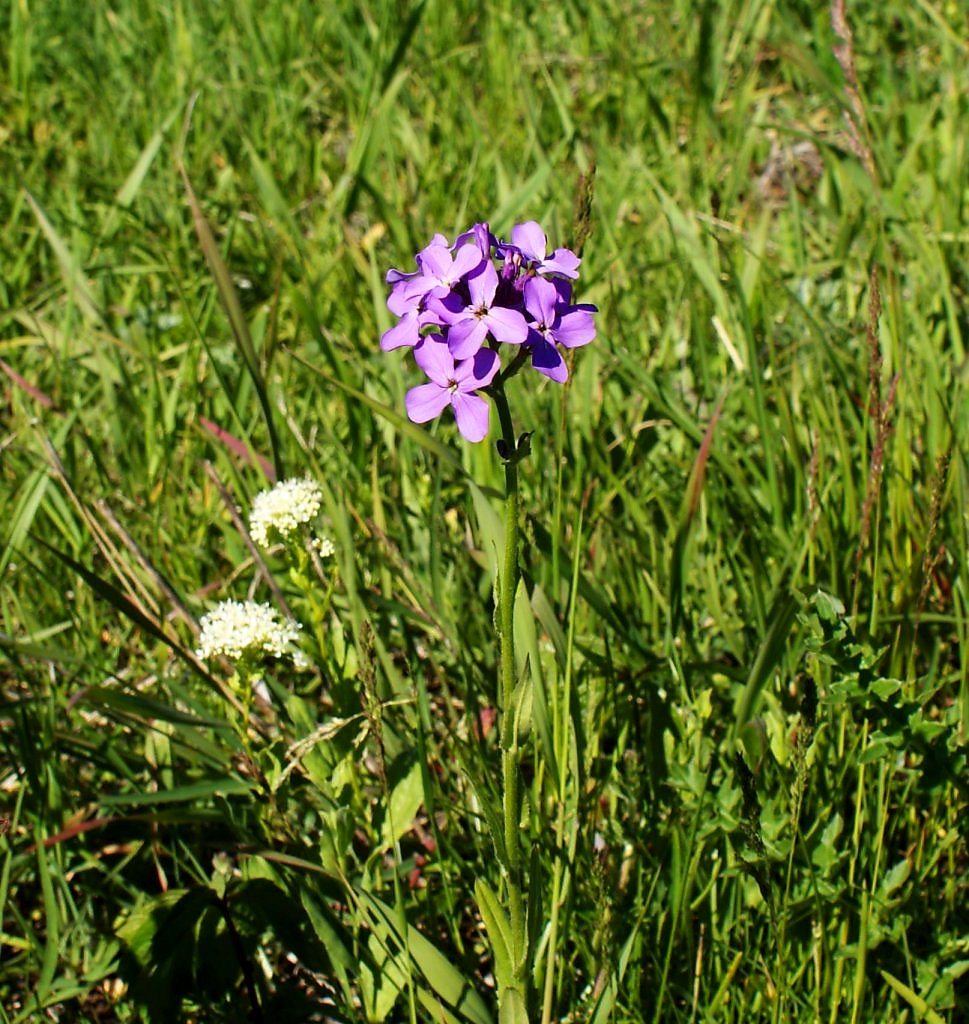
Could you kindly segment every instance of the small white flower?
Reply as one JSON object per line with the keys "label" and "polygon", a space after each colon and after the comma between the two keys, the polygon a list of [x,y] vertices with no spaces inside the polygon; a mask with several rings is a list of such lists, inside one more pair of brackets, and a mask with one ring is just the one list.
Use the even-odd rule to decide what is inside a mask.
{"label": "small white flower", "polygon": [[322,502],[322,491],[318,484],[309,479],[290,479],[281,482],[271,489],[258,494],[254,500],[249,521],[250,536],[260,546],[266,548],[273,542],[274,533],[284,540],[301,526],[311,523],[318,516]]}
{"label": "small white flower", "polygon": [[319,557],[323,559],[331,557],[335,552],[335,547],[333,543],[329,538],[323,537],[316,537],[311,541],[312,545]]}
{"label": "small white flower", "polygon": [[299,649],[300,627],[296,622],[283,619],[278,612],[269,605],[252,601],[241,602],[230,600],[220,603],[202,618],[197,656],[206,659],[221,655],[237,660],[248,654],[260,654],[291,659],[299,667],[307,662],[305,656]]}

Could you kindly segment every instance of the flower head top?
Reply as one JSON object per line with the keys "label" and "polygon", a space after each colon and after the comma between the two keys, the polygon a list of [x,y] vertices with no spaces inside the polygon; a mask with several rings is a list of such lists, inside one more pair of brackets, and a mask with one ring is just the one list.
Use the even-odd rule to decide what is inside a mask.
{"label": "flower head top", "polygon": [[260,547],[267,548],[276,540],[286,541],[302,527],[309,526],[316,521],[322,502],[322,491],[317,483],[309,479],[289,479],[279,483],[271,489],[260,492],[253,501],[249,522],[250,536]]}
{"label": "flower head top", "polygon": [[220,603],[203,617],[196,655],[204,660],[223,655],[233,661],[268,657],[292,660],[297,667],[304,667],[307,663],[305,655],[299,650],[300,626],[293,621],[285,620],[270,605],[252,601],[227,600]]}
{"label": "flower head top", "polygon": [[[500,345],[515,345],[518,352],[530,355],[533,368],[553,380],[564,383],[569,372],[559,347],[572,348],[591,343],[596,333],[592,315],[596,306],[572,304],[572,281],[578,278],[579,257],[569,249],[559,247],[547,256],[548,240],[538,222],[530,221],[513,227],[509,243],[492,236],[487,223],[476,224],[458,236],[453,246],[439,233],[415,258],[417,271],[390,270],[385,278],[392,289],[386,305],[399,321],[381,336],[381,348],[386,351],[402,347],[414,348],[416,362],[431,382],[409,389],[405,404],[410,420],[423,424],[451,405],[460,432],[467,440],[480,441],[488,434],[488,404],[475,393],[489,385],[500,370]],[[518,370],[520,358],[501,379]]]}

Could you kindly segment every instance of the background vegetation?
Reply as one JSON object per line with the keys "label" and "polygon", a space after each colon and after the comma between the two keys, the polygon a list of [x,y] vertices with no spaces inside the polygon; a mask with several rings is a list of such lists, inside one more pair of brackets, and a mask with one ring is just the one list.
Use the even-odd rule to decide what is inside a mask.
{"label": "background vegetation", "polygon": [[[539,219],[556,245],[570,241],[575,188],[594,172],[593,230],[584,250],[581,299],[598,304],[599,339],[577,355],[569,388],[516,377],[509,400],[535,451],[522,470],[527,539],[518,626],[533,708],[528,764],[536,1019],[587,1021],[956,1021],[969,1003],[966,813],[969,437],[966,344],[969,17],[960,2],[824,5],[787,0],[319,4],[10,1],[0,36],[0,576],[2,1020],[494,1020],[492,960],[471,895],[478,877],[500,884],[486,819],[497,787],[492,583],[502,470],[492,444],[463,444],[447,416],[425,433],[399,420],[414,366],[379,351],[388,267],[405,267],[434,232]],[[268,804],[243,757],[219,666],[209,675],[191,656],[197,619],[214,599],[250,595],[307,609],[280,558],[257,559],[238,516],[272,475],[312,475],[324,484],[337,573],[318,672],[274,675],[259,720],[265,764],[278,766]]]}

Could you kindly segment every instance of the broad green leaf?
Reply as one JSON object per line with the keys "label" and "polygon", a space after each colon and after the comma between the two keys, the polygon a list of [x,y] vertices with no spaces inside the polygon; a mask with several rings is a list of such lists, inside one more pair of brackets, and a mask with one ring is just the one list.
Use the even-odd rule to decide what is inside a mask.
{"label": "broad green leaf", "polygon": [[912,862],[906,858],[901,860],[891,868],[883,878],[877,890],[877,899],[886,900],[900,887],[907,881],[912,869]]}
{"label": "broad green leaf", "polygon": [[530,1024],[523,996],[518,989],[510,987],[499,991],[499,1024]]}
{"label": "broad green leaf", "polygon": [[404,835],[408,832],[423,802],[423,783],[420,764],[415,760],[406,773],[394,787],[391,793],[389,804],[381,827],[381,839],[384,849],[391,847]]}

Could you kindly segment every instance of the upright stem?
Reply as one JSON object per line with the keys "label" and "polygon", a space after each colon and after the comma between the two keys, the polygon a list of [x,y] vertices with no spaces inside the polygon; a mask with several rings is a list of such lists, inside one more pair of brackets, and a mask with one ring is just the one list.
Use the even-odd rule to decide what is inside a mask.
{"label": "upright stem", "polygon": [[498,629],[500,644],[500,661],[502,782],[504,844],[507,858],[508,907],[513,941],[513,969],[515,982],[523,999],[527,999],[528,948],[522,881],[522,856],[520,836],[520,754],[514,700],[516,673],[514,646],[514,605],[519,577],[518,555],[520,530],[519,518],[518,455],[514,430],[502,382],[500,378],[492,389],[505,445],[505,549],[498,590]]}

